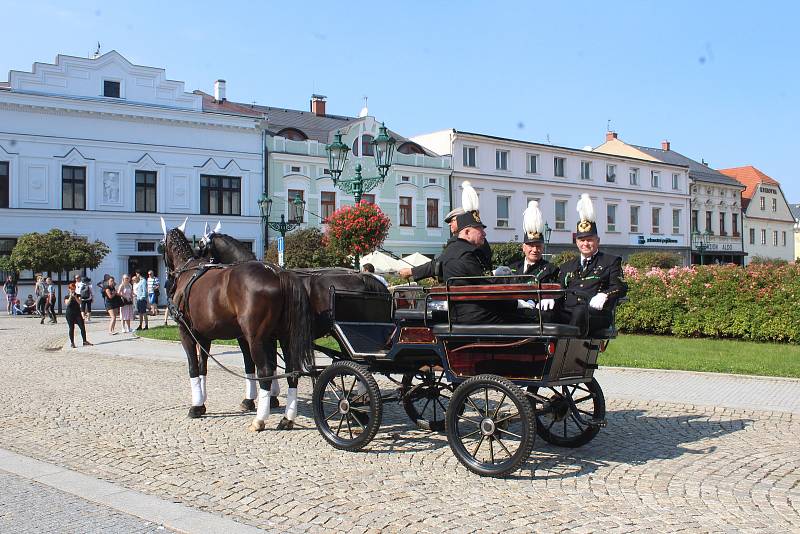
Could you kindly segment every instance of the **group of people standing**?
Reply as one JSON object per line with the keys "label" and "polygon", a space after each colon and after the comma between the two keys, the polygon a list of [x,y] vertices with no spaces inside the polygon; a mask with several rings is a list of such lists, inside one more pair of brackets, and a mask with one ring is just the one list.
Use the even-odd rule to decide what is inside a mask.
{"label": "group of people standing", "polygon": [[111,320],[109,324],[108,332],[113,335],[117,334],[116,326],[118,317],[122,325],[122,333],[133,333],[132,322],[138,316],[139,323],[135,330],[147,330],[149,326],[148,316],[157,314],[157,304],[160,293],[160,281],[153,271],[149,271],[146,278],[142,273],[124,274],[119,285],[113,276],[105,275],[103,281],[99,285],[103,295],[105,308]]}

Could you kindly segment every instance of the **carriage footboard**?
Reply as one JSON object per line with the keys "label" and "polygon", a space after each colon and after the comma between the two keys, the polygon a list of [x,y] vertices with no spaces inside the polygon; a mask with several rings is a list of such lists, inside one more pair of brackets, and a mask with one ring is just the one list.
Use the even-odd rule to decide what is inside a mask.
{"label": "carriage footboard", "polygon": [[383,358],[389,351],[389,342],[396,326],[392,323],[338,322],[334,324],[333,334],[352,359]]}

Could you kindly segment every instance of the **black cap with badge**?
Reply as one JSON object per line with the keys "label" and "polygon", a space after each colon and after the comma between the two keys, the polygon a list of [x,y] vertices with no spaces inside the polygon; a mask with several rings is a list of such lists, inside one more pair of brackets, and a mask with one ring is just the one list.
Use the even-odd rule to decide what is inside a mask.
{"label": "black cap with badge", "polygon": [[579,215],[579,219],[576,230],[576,239],[594,236],[598,236],[597,227],[595,221],[595,211],[590,196],[584,193],[579,200],[577,204],[577,210]]}

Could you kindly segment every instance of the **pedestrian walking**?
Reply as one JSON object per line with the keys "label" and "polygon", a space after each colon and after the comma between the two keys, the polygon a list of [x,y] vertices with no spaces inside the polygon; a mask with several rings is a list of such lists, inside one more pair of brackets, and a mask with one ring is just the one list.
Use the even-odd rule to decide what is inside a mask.
{"label": "pedestrian walking", "polygon": [[160,282],[153,270],[148,271],[147,286],[148,301],[150,306],[150,311],[152,315],[158,315],[158,300],[160,293]]}
{"label": "pedestrian walking", "polygon": [[85,322],[91,322],[92,303],[94,299],[94,292],[92,287],[90,278],[83,278],[83,286],[77,292],[80,298],[81,312],[84,318]]}
{"label": "pedestrian walking", "polygon": [[122,323],[123,333],[132,333],[131,324],[134,312],[133,307],[134,301],[133,288],[131,284],[130,276],[126,274],[122,278],[122,282],[118,289],[118,294],[121,300],[120,317]]}
{"label": "pedestrian walking", "polygon": [[56,325],[57,321],[54,307],[56,302],[56,287],[53,283],[51,277],[47,277],[44,282],[45,288],[46,299],[44,307],[44,314],[39,324],[44,324],[44,320],[48,315],[50,319],[48,323]]}
{"label": "pedestrian walking", "polygon": [[68,332],[71,348],[76,348],[74,341],[74,331],[76,324],[80,330],[83,346],[89,346],[93,345],[87,339],[85,326],[81,310],[81,300],[79,294],[76,290],[76,284],[71,282],[68,286],[68,293],[65,299],[65,311],[64,315],[68,325]]}
{"label": "pedestrian walking", "polygon": [[134,283],[133,287],[134,291],[137,312],[139,317],[139,323],[136,329],[137,331],[146,330],[148,329],[149,325],[147,293],[147,280],[139,274],[134,276]]}
{"label": "pedestrian walking", "polygon": [[10,274],[6,279],[6,280],[3,286],[3,290],[5,294],[7,302],[7,311],[9,315],[12,315],[14,302],[15,302],[17,293],[17,287]]}
{"label": "pedestrian walking", "polygon": [[120,306],[121,306],[121,300],[117,292],[115,279],[110,276],[104,283],[105,287],[104,291],[105,301],[105,307],[111,319],[108,330],[109,334],[114,335],[118,333],[115,329]]}
{"label": "pedestrian walking", "polygon": [[36,275],[35,291],[34,291],[36,302],[36,312],[40,317],[44,317],[45,313],[44,311],[46,299],[46,289],[44,283],[44,279],[42,275]]}

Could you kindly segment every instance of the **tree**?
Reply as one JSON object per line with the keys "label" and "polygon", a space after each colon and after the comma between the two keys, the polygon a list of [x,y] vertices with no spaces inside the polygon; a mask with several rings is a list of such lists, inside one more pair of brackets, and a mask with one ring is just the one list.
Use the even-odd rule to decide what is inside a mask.
{"label": "tree", "polygon": [[492,260],[493,266],[508,266],[516,261],[522,260],[524,256],[521,247],[521,243],[513,241],[502,243],[493,243],[490,245],[492,250]]}
{"label": "tree", "polygon": [[[351,266],[346,256],[338,251],[330,248],[324,242],[324,236],[318,228],[306,228],[293,231],[285,235],[285,248],[284,259],[286,268],[308,268],[342,266]],[[276,242],[273,241],[267,251],[266,260],[277,264],[278,255]]]}

